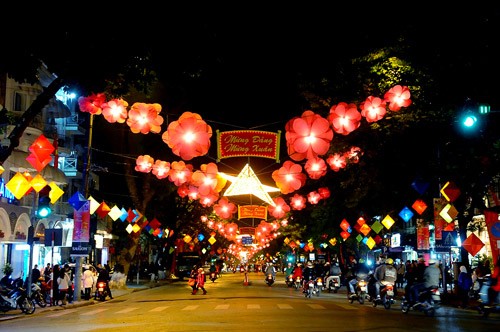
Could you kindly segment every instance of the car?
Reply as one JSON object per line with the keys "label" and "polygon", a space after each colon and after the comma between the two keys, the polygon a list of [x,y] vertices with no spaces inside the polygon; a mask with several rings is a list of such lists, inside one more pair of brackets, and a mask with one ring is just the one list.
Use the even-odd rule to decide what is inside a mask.
{"label": "car", "polygon": [[176,264],[176,275],[181,281],[185,278],[189,278],[192,270],[193,266],[200,266],[201,262],[201,258],[198,254],[190,252],[184,252],[177,255]]}

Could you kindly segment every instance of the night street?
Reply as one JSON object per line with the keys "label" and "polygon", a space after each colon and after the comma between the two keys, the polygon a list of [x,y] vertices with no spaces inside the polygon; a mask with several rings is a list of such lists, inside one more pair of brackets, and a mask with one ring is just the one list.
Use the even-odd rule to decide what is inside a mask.
{"label": "night street", "polygon": [[497,331],[500,319],[499,315],[492,315],[487,319],[483,319],[476,311],[459,309],[448,306],[441,306],[436,312],[435,317],[427,317],[421,312],[401,313],[399,300],[388,311],[381,306],[374,308],[370,302],[349,304],[345,298],[345,286],[336,294],[324,292],[318,297],[306,299],[301,292],[285,286],[279,273],[277,282],[271,287],[265,285],[262,273],[249,273],[250,286],[243,285],[243,275],[239,273],[227,273],[213,283],[206,283],[207,295],[190,295],[190,289],[185,282],[180,281],[118,297],[114,300],[78,308],[38,312],[33,315],[0,322],[0,330],[5,331],[108,331],[247,331],[251,330],[272,331],[409,331]]}

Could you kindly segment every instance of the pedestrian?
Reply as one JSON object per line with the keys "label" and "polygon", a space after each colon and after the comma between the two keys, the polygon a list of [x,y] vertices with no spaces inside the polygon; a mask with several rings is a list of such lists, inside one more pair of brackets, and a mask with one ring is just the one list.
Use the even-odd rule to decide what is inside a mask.
{"label": "pedestrian", "polygon": [[69,290],[70,284],[70,280],[68,275],[64,269],[59,270],[59,275],[57,279],[57,283],[59,292],[59,296],[58,300],[61,300],[61,305],[66,305],[67,301],[67,297]]}
{"label": "pedestrian", "polygon": [[[109,284],[110,278],[110,276],[108,270],[99,263],[97,267],[98,271],[98,275],[96,283],[100,282],[100,281],[104,282],[106,286],[105,287],[109,295],[110,299],[114,299],[113,298]],[[98,294],[94,294],[94,299],[96,299],[96,295]]]}
{"label": "pedestrian", "polygon": [[188,285],[192,288],[192,292],[191,295],[195,295],[197,291],[197,283],[198,269],[196,265],[194,265],[190,273],[190,276],[188,281]]}
{"label": "pedestrian", "polygon": [[41,276],[41,273],[39,269],[37,264],[35,264],[33,269],[32,270],[32,283],[34,283],[38,282]]}
{"label": "pedestrian", "polygon": [[88,268],[83,268],[82,280],[82,284],[84,289],[84,299],[86,300],[90,300],[91,294],[92,289],[94,284],[94,276],[92,271],[89,266]]}
{"label": "pedestrian", "polygon": [[458,285],[458,295],[461,303],[461,307],[465,309],[468,306],[469,292],[471,288],[472,284],[472,280],[471,276],[468,272],[466,266],[462,265],[460,267],[460,274],[459,272],[457,287]]}
{"label": "pedestrian", "polygon": [[67,276],[68,281],[68,285],[67,298],[69,303],[72,303],[73,299],[73,274],[70,268],[69,264],[65,264],[64,267],[64,271]]}
{"label": "pedestrian", "polygon": [[196,280],[196,290],[200,289],[203,291],[203,295],[206,295],[207,293],[206,289],[204,287],[206,276],[204,272],[203,268],[198,268],[198,272]]}
{"label": "pedestrian", "polygon": [[49,263],[48,262],[44,270],[44,274],[45,282],[47,283],[53,278],[51,277],[52,271],[51,264]]}

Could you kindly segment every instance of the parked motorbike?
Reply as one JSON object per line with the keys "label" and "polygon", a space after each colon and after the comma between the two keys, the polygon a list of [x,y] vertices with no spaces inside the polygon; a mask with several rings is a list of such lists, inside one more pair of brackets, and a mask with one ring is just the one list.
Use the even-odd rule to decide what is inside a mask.
{"label": "parked motorbike", "polygon": [[340,276],[334,275],[336,276],[330,276],[326,278],[327,282],[326,283],[327,288],[329,293],[334,292],[332,293],[337,293],[341,286],[341,281]]}
{"label": "parked motorbike", "polygon": [[265,281],[268,286],[272,286],[273,282],[274,284],[275,279],[273,275],[271,274],[267,274],[266,277]]}
{"label": "parked motorbike", "polygon": [[378,305],[383,305],[385,309],[390,309],[391,305],[395,303],[394,295],[394,285],[389,283],[386,284],[382,286],[380,290],[380,298],[375,297],[374,299],[373,297],[372,304],[374,308]]}
{"label": "parked motorbike", "polygon": [[46,296],[45,295],[42,291],[41,287],[36,283],[32,283],[31,286],[31,297],[39,306],[43,308],[47,306]]}
{"label": "parked motorbike", "polygon": [[355,301],[357,301],[361,304],[364,304],[365,300],[367,297],[367,283],[365,280],[361,279],[357,281],[355,288],[355,293],[349,294],[348,299],[351,304]]}
{"label": "parked motorbike", "polygon": [[490,313],[496,313],[500,312],[500,291],[495,298],[492,302],[492,304],[489,303],[489,295],[488,293],[491,286],[491,282],[492,280],[490,275],[486,275],[484,279],[480,288],[479,293],[479,300],[478,311],[484,318],[488,317]]}
{"label": "parked motorbike", "polygon": [[95,294],[94,299],[98,299],[101,301],[105,301],[106,297],[110,295],[109,294],[107,288],[107,282],[103,281],[98,281],[96,286],[96,290]]}
{"label": "parked motorbike", "polygon": [[215,281],[217,278],[217,273],[215,272],[210,272],[210,277],[209,277],[212,282],[216,282]]}
{"label": "parked motorbike", "polygon": [[17,285],[13,285],[13,289],[3,288],[0,292],[0,311],[5,312],[19,308],[23,313],[28,314],[33,314],[35,311],[35,301],[27,296],[26,289],[21,286]]}
{"label": "parked motorbike", "polygon": [[403,313],[407,313],[411,310],[420,311],[424,312],[425,315],[430,317],[434,316],[435,310],[439,307],[440,301],[441,303],[440,292],[438,286],[433,286],[426,289],[419,294],[418,302],[411,306],[409,302],[404,296],[401,303],[401,309]]}

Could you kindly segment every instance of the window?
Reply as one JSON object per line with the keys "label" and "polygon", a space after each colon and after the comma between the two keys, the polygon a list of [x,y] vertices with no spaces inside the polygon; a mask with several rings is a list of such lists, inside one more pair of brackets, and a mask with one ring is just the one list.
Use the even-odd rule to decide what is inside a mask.
{"label": "window", "polygon": [[21,93],[15,92],[14,95],[14,111],[17,112],[21,112],[25,111],[24,104],[24,97]]}

